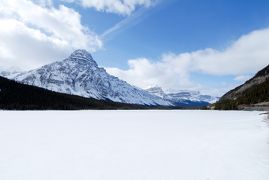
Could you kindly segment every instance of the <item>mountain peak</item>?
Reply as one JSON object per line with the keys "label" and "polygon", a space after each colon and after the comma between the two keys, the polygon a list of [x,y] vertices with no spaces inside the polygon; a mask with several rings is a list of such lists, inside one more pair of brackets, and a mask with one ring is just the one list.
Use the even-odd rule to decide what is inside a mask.
{"label": "mountain peak", "polygon": [[75,50],[70,56],[71,59],[75,59],[73,58],[78,59],[89,60],[94,61],[91,54],[86,50],[82,49],[77,49],[79,50]]}
{"label": "mountain peak", "polygon": [[77,49],[79,50],[75,50],[69,57],[69,58],[66,59],[67,62],[70,61],[76,64],[85,65],[89,65],[93,67],[98,67],[98,66],[96,62],[93,58],[91,54],[86,50],[82,49]]}
{"label": "mountain peak", "polygon": [[76,95],[88,98],[94,98],[100,100],[110,100],[116,102],[131,104],[154,105],[159,105],[168,106],[173,105],[168,101],[164,100],[145,91],[137,88],[129,84],[128,83],[108,74],[103,68],[99,68],[97,64],[92,57],[90,53],[85,50],[80,49],[75,51],[67,58],[62,61],[58,61],[54,63],[44,66],[38,69],[23,73],[17,75],[14,79],[23,83],[40,87],[54,91],[69,94]]}
{"label": "mountain peak", "polygon": [[162,88],[157,86],[153,87],[152,87],[146,90],[148,92],[151,94],[158,96],[163,98],[165,94]]}
{"label": "mountain peak", "polygon": [[163,89],[162,88],[158,86],[153,86],[155,87],[152,87],[146,90],[149,91],[156,91],[163,92]]}

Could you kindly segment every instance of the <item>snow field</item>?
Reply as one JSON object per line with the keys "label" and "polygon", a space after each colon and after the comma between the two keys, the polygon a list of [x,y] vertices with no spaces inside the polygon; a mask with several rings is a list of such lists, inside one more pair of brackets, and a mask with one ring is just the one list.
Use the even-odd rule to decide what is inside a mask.
{"label": "snow field", "polygon": [[24,112],[0,111],[0,180],[7,180],[269,180],[269,126],[265,117],[256,112],[186,111],[82,111],[64,112],[58,111]]}

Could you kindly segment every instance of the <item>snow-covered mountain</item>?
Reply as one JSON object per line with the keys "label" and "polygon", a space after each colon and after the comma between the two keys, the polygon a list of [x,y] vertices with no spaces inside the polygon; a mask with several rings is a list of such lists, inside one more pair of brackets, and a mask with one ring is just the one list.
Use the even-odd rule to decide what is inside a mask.
{"label": "snow-covered mountain", "polygon": [[0,76],[6,77],[10,75],[10,73],[1,69],[0,70]]}
{"label": "snow-covered mountain", "polygon": [[12,71],[1,71],[0,69],[0,76],[5,77],[9,79],[13,79],[22,72]]}
{"label": "snow-covered mountain", "polygon": [[161,87],[155,86],[157,87],[153,87],[145,90],[151,94],[158,96],[162,98],[164,98],[166,95]]}
{"label": "snow-covered mountain", "polygon": [[155,87],[147,89],[148,92],[152,94],[160,97],[164,99],[164,100],[171,101],[173,104],[178,105],[183,104],[190,105],[194,104],[199,105],[199,104],[204,105],[215,102],[219,99],[216,97],[215,97],[208,95],[203,95],[198,91],[179,91],[172,93],[165,93],[162,89],[161,87]]}
{"label": "snow-covered mountain", "polygon": [[46,65],[38,69],[16,75],[13,79],[14,79],[25,84],[32,85],[58,92],[82,96],[85,97],[92,97],[92,98],[105,100],[107,99],[115,102],[119,102],[132,104],[155,105],[162,105],[167,106],[172,104],[170,102],[159,97],[151,94],[144,90],[132,86],[126,82],[119,79],[107,73],[104,68],[100,68],[89,53],[85,50],[75,50],[68,58],[61,61]]}
{"label": "snow-covered mountain", "polygon": [[172,93],[166,94],[170,97],[172,97],[172,99],[177,100],[187,100],[197,102],[201,101],[205,102],[212,103],[216,102],[218,99],[219,98],[208,95],[204,95],[202,94],[198,91],[180,91],[176,93]]}

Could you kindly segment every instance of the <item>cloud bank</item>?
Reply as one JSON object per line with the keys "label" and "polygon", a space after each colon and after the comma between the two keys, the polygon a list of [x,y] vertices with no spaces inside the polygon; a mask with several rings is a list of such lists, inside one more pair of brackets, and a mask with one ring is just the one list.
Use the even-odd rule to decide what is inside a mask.
{"label": "cloud bank", "polygon": [[81,24],[81,18],[79,13],[62,5],[57,8],[53,7],[51,0],[37,0],[33,1],[27,0],[10,0],[8,1],[0,0],[0,66],[3,68],[18,68],[25,70],[37,67],[65,57],[75,49],[79,48],[83,48],[94,51],[102,46],[102,42],[96,34]]}
{"label": "cloud bank", "polygon": [[130,15],[137,7],[142,6],[147,7],[151,5],[155,0],[64,0],[62,1],[71,2],[77,2],[83,6],[83,7],[90,8],[94,8],[98,11],[102,11],[106,12],[115,13],[123,15]]}
{"label": "cloud bank", "polygon": [[116,68],[106,68],[109,73],[127,81],[128,82],[142,88],[146,88],[158,85],[167,89],[195,89],[198,85],[192,82],[190,77],[191,73],[198,73],[216,76],[234,76],[237,81],[244,80],[251,74],[256,72],[269,64],[269,28],[267,29],[257,30],[241,37],[224,50],[206,49],[196,51],[177,54],[169,53],[162,56],[160,60],[152,61],[146,58],[140,58],[127,61],[129,66],[127,70]]}

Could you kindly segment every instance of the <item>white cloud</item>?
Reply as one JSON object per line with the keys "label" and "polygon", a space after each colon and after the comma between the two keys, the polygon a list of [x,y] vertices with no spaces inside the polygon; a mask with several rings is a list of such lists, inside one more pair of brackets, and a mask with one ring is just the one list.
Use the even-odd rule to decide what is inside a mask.
{"label": "white cloud", "polygon": [[269,63],[269,28],[261,30],[255,31],[243,36],[236,41],[223,51],[213,50],[215,49],[209,49],[190,53],[190,55],[194,65],[194,70],[198,70],[205,73],[215,75],[240,75],[248,73],[252,73],[257,71],[262,68]]}
{"label": "white cloud", "polygon": [[229,75],[236,76],[235,78],[242,81],[247,75],[252,74],[269,64],[269,29],[264,29],[262,30],[255,31],[241,37],[224,50],[221,51],[213,49],[206,49],[197,51],[178,54],[167,54],[162,56],[161,60],[157,61],[151,61],[145,58],[140,58],[128,61],[129,69],[125,70],[116,68],[107,68],[108,72],[125,80],[130,83],[142,88],[146,88],[157,85],[167,89],[194,89],[196,88],[201,89],[203,85],[198,85],[192,82],[189,75],[194,72],[204,74],[216,76],[222,76]]}
{"label": "white cloud", "polygon": [[0,66],[8,68],[13,67],[19,67],[24,70],[37,67],[39,66],[65,57],[75,49],[79,48],[83,48],[94,51],[102,46],[102,43],[98,36],[82,25],[80,20],[81,18],[79,13],[62,5],[57,8],[53,7],[50,0],[35,0],[35,2],[27,0],[8,0],[10,1],[0,0]]}
{"label": "white cloud", "polygon": [[143,6],[148,7],[157,0],[64,0],[62,1],[71,2],[76,2],[80,3],[83,7],[91,8],[95,8],[98,11],[103,11],[107,12],[120,14],[125,15],[129,15],[139,6]]}
{"label": "white cloud", "polygon": [[238,76],[237,76],[233,79],[236,81],[241,81],[241,82],[249,80],[251,77],[250,75],[240,75]]}
{"label": "white cloud", "polygon": [[43,6],[44,7],[52,7],[53,5],[53,0],[32,0],[33,2]]}
{"label": "white cloud", "polygon": [[179,57],[173,54],[167,54],[162,57],[161,61],[153,62],[145,58],[141,58],[128,61],[129,69],[127,70],[123,70],[116,68],[107,68],[107,71],[112,74],[125,80],[130,83],[142,88],[147,88],[158,85],[170,89],[168,88],[174,89],[174,87],[180,87],[186,89],[191,87],[191,84],[189,80],[189,76],[188,72],[189,66],[188,58],[183,56]]}

